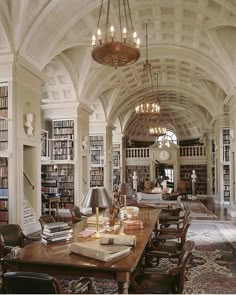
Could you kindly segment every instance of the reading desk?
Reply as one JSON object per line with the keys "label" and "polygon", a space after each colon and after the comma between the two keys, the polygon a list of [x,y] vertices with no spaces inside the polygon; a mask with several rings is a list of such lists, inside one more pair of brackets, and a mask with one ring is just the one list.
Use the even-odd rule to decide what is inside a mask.
{"label": "reading desk", "polygon": [[11,270],[32,271],[46,273],[56,276],[61,275],[72,276],[95,277],[109,279],[115,279],[118,283],[118,292],[120,293],[127,294],[130,280],[130,275],[137,265],[140,259],[154,227],[155,227],[159,219],[160,209],[141,208],[139,214],[139,219],[143,221],[144,225],[142,230],[130,230],[126,231],[121,225],[120,229],[112,233],[119,234],[127,234],[136,236],[136,245],[128,256],[122,257],[106,262],[101,261],[76,254],[69,252],[70,243],[82,241],[78,234],[84,227],[83,223],[73,224],[73,237],[70,241],[53,244],[45,245],[38,241],[28,245],[21,250],[17,258],[12,258],[10,254],[3,258],[1,262],[3,272]]}

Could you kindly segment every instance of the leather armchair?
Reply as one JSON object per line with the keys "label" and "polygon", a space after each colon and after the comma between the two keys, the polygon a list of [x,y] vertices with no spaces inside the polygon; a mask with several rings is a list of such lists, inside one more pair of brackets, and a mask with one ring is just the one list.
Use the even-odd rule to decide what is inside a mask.
{"label": "leather armchair", "polygon": [[2,275],[3,279],[4,290],[8,294],[64,294],[68,293],[71,294],[86,293],[90,293],[89,291],[92,287],[91,280],[87,278],[83,278],[79,280],[73,281],[69,289],[65,290],[62,286],[59,280],[54,277],[50,275],[41,273],[25,272],[17,271],[19,272],[7,272]]}
{"label": "leather armchair", "polygon": [[21,228],[18,224],[8,224],[0,226],[0,257],[4,256],[11,251],[12,248],[17,246],[23,248],[27,242],[28,242],[41,239],[39,238],[41,237],[34,237],[36,238],[26,236],[23,232]]}

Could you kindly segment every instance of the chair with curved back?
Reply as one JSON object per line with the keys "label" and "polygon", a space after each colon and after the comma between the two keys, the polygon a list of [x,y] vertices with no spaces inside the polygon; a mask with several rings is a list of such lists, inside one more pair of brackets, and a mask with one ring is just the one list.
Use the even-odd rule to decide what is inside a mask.
{"label": "chair with curved back", "polygon": [[178,231],[170,233],[162,232],[160,232],[159,236],[155,237],[151,239],[149,247],[145,252],[143,256],[142,262],[144,266],[157,266],[159,262],[160,258],[175,258],[179,256],[181,252],[182,248],[186,241],[187,236],[187,232],[191,224],[191,222],[187,222],[184,226],[182,231]]}
{"label": "chair with curved back", "polygon": [[24,234],[21,228],[18,224],[7,224],[5,225],[1,225],[0,228],[0,240],[1,244],[0,249],[0,256],[2,257],[4,256],[11,251],[12,248],[17,246],[22,248],[25,246],[26,242],[31,242],[35,240],[39,240],[39,237],[33,238],[34,237],[29,237]]}
{"label": "chair with curved back", "polygon": [[73,206],[69,209],[72,217],[72,223],[76,223],[83,220],[85,216],[82,212],[81,214],[80,208],[77,206],[75,205]]}
{"label": "chair with curved back", "polygon": [[56,221],[55,219],[52,215],[48,214],[44,214],[46,215],[41,215],[38,220],[40,223],[42,229],[43,231],[44,225],[44,224],[51,223],[57,222]]}
{"label": "chair with curved back", "polygon": [[158,294],[180,294],[183,292],[185,275],[186,264],[191,256],[194,246],[194,241],[187,241],[182,248],[181,252],[178,258],[177,264],[170,268],[137,268],[131,276],[131,292],[136,293],[145,294],[149,294],[153,293]]}
{"label": "chair with curved back", "polygon": [[64,289],[61,284],[59,280],[52,276],[47,274],[30,272],[16,271],[18,272],[7,272],[2,275],[3,280],[4,290],[7,294],[63,294],[70,293],[68,294],[88,293],[88,290],[92,287],[91,280],[87,278],[83,278],[79,280],[73,281],[69,289]]}

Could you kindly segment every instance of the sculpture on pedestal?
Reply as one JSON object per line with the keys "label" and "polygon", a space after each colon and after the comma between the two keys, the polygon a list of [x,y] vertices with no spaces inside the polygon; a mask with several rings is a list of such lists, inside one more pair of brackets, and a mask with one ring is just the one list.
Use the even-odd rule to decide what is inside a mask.
{"label": "sculpture on pedestal", "polygon": [[138,180],[137,182],[138,178],[137,173],[135,170],[133,173],[133,178],[132,176],[133,182],[133,188],[136,192],[137,190]]}
{"label": "sculpture on pedestal", "polygon": [[192,179],[192,196],[195,196],[196,194],[196,182],[197,176],[195,170],[193,170],[192,173],[191,177]]}

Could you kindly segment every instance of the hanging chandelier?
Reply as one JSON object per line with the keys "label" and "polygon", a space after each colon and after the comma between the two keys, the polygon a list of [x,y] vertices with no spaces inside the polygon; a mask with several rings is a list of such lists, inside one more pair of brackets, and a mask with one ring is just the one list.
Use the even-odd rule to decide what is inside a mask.
{"label": "hanging chandelier", "polygon": [[[115,29],[111,22],[117,23],[117,20],[110,20],[110,8],[111,0],[107,1],[106,17],[106,21],[104,26],[104,30],[102,32],[100,21],[103,8],[103,0],[101,0],[101,4],[100,8],[96,35],[92,35],[92,44],[93,48],[91,53],[94,60],[99,63],[103,65],[110,66],[115,68],[133,64],[138,60],[140,56],[140,52],[139,48],[140,42],[139,38],[137,38],[137,34],[134,30],[129,3],[129,0],[122,0],[123,5],[121,4],[121,0],[118,0],[118,14],[119,28],[120,32],[115,35]],[[110,27],[110,33],[109,30],[109,25]],[[120,35],[120,38],[117,37]]]}
{"label": "hanging chandelier", "polygon": [[166,135],[166,128],[164,127],[153,127],[149,129],[149,134],[152,136],[157,137]]}
{"label": "hanging chandelier", "polygon": [[147,83],[143,83],[143,86],[145,94],[142,102],[135,107],[135,110],[136,114],[146,116],[150,118],[154,117],[160,113],[160,109],[158,93],[158,77],[157,80],[157,90],[155,99],[153,99],[153,86],[152,71],[152,67],[148,57],[148,39],[147,26],[147,22],[146,25],[146,58],[143,67],[144,76],[144,80]]}

